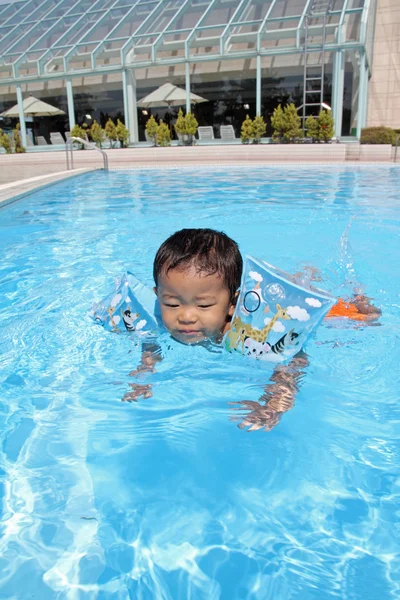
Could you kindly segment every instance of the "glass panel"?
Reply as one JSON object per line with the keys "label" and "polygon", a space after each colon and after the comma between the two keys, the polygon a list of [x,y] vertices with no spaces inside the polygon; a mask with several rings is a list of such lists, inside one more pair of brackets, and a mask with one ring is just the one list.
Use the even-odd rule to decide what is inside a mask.
{"label": "glass panel", "polygon": [[70,0],[62,0],[58,2],[57,1],[55,7],[47,14],[47,18],[50,18],[57,19],[63,16],[68,13],[68,12],[71,8],[73,6],[74,2]]}
{"label": "glass panel", "polygon": [[[166,31],[172,31],[185,29],[189,28],[190,29],[196,26],[205,11],[208,7],[210,2],[205,0],[191,0],[185,8],[185,9],[178,14],[167,27]],[[178,12],[177,10],[174,12]]]}
{"label": "glass panel", "polygon": [[[272,136],[271,117],[274,110],[279,104],[283,106],[293,102],[298,109],[299,116],[302,116],[304,75],[303,58],[301,54],[286,54],[277,56],[263,56],[261,60],[261,74],[262,78],[261,85],[261,113],[267,124],[267,136]],[[324,90],[324,101],[331,107],[332,89],[333,53],[325,53]],[[308,89],[317,89],[316,94],[309,94],[307,100],[312,103],[320,101],[319,82]],[[311,69],[313,65],[320,66],[320,53],[311,53],[308,58],[308,64]],[[309,107],[307,112],[314,111],[314,107]]]}
{"label": "glass panel", "polygon": [[[139,69],[135,70],[137,87],[137,99],[139,101],[162,85],[167,81],[178,87],[182,90],[183,98],[182,107],[184,108],[186,103],[185,88],[185,68],[183,64],[171,66],[160,66],[143,69]],[[177,138],[173,125],[176,121],[179,107],[173,107],[162,106],[149,109],[138,107],[138,114],[139,136],[140,141],[146,141],[145,134],[145,124],[152,114],[156,118],[157,122],[161,119],[169,125],[172,139]]]}
{"label": "glass panel", "polygon": [[127,37],[132,36],[154,8],[157,4],[157,2],[152,2],[149,4],[145,5],[142,7],[136,7],[133,12],[129,15],[127,20],[120,24],[112,34],[112,38]]}
{"label": "glass panel", "polygon": [[40,27],[41,31],[41,37],[31,48],[32,51],[36,50],[41,49],[45,50],[49,48],[58,41],[61,36],[70,28],[73,22],[73,18],[71,16],[70,18],[66,18],[56,23],[52,21],[49,22],[45,21],[42,22]]}
{"label": "glass panel", "polygon": [[[38,136],[43,136],[49,144],[56,141],[57,136],[49,135],[56,133],[61,134],[65,138],[65,131],[69,131],[68,109],[64,80],[56,80],[47,82],[38,82],[22,85],[22,89],[23,97],[25,98],[31,95],[55,107],[64,111],[65,115],[32,118],[28,116],[26,120],[27,133],[32,143],[36,143]],[[9,108],[17,103],[15,88],[14,85],[5,96]],[[5,123],[14,128],[19,119],[8,119]],[[0,87],[0,108],[1,106],[1,100],[3,87]]]}
{"label": "glass panel", "polygon": [[82,38],[81,42],[88,42],[98,40],[99,42],[105,39],[105,38],[110,32],[113,28],[121,19],[125,14],[123,10],[119,9],[115,9],[106,14],[106,12],[99,16],[97,24],[92,31]]}
{"label": "glass panel", "polygon": [[345,51],[344,94],[343,98],[342,129],[341,136],[356,136],[357,120],[358,99],[359,77],[359,59],[358,52],[353,50]]}
{"label": "glass panel", "polygon": [[110,117],[116,123],[118,118],[124,123],[124,117],[122,83],[122,73],[95,76],[81,77],[72,79],[74,101],[75,117],[75,121],[80,125],[87,125],[89,128],[95,119],[103,128]]}
{"label": "glass panel", "polygon": [[237,0],[218,0],[213,6],[211,10],[203,21],[202,20],[201,26],[224,25],[228,24],[238,6]]}
{"label": "glass panel", "polygon": [[6,53],[7,49],[11,48],[16,45],[18,40],[27,32],[32,28],[32,24],[26,23],[15,29],[14,29],[13,33],[8,36],[3,38],[0,42],[0,54]]}
{"label": "glass panel", "polygon": [[229,124],[233,125],[236,137],[240,137],[240,128],[248,113],[253,118],[256,113],[256,58],[219,61],[196,62],[191,67],[191,91],[203,97],[209,101],[194,106],[194,113],[200,126],[213,126],[215,137],[219,137],[220,126]]}
{"label": "glass panel", "polygon": [[49,12],[57,4],[56,0],[49,0],[45,2],[36,2],[33,4],[29,3],[29,7],[27,9],[16,14],[9,20],[7,24],[11,23],[18,24],[25,20],[32,23],[32,22],[37,21]]}
{"label": "glass panel", "polygon": [[361,13],[356,13],[347,15],[346,16],[344,21],[343,34],[343,42],[359,41],[360,35]]}
{"label": "glass panel", "polygon": [[235,18],[235,22],[242,22],[256,20],[263,20],[270,8],[272,0],[250,0],[249,2],[245,3]]}
{"label": "glass panel", "polygon": [[303,12],[306,5],[307,0],[292,0],[292,2],[277,2],[270,13],[269,18],[275,18],[291,16],[301,16]]}
{"label": "glass panel", "polygon": [[[25,2],[21,2],[17,3],[11,3],[7,5],[3,9],[0,15],[1,23],[6,24],[7,19],[8,19],[25,5]],[[0,9],[2,8],[1,6]]]}

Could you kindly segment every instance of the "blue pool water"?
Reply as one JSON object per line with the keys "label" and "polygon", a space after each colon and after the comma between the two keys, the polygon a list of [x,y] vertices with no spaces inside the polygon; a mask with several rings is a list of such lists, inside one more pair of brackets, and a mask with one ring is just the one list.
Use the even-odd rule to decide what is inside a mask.
{"label": "blue pool water", "polygon": [[[394,167],[268,168],[258,169],[123,171],[93,173],[47,188],[0,210],[1,444],[1,489],[0,598],[12,599],[279,600],[379,600],[399,597],[399,332],[400,170]],[[379,327],[324,322],[307,346],[308,361],[294,405],[270,432],[263,428],[263,403],[258,403],[272,374],[268,365],[202,347],[169,348],[155,372],[134,380],[152,384],[153,397],[134,403],[120,402],[133,380],[129,375],[140,359],[140,346],[130,336],[107,333],[86,316],[93,302],[112,291],[115,281],[127,267],[150,286],[154,251],[167,236],[180,227],[212,227],[222,229],[239,242],[242,252],[257,256],[288,271],[297,272],[306,264],[320,269],[325,289],[344,296],[359,286],[383,309]],[[249,406],[260,429],[248,431]],[[249,400],[258,404],[234,404]]]}

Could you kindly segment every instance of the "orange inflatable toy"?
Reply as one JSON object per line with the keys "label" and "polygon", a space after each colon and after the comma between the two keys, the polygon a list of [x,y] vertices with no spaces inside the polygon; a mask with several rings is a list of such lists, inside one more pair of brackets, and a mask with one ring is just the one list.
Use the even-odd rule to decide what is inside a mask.
{"label": "orange inflatable toy", "polygon": [[327,313],[326,318],[337,317],[347,318],[358,321],[364,321],[368,318],[365,314],[361,313],[355,305],[351,302],[347,302],[340,298],[339,298],[338,302],[333,306],[331,310]]}

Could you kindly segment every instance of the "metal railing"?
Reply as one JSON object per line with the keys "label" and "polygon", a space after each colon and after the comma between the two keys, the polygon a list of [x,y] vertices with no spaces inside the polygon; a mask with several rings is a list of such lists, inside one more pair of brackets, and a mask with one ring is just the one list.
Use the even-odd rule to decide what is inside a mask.
{"label": "metal railing", "polygon": [[74,169],[73,154],[73,142],[78,142],[82,144],[88,148],[100,152],[103,156],[103,167],[105,171],[108,171],[108,159],[107,155],[105,151],[99,148],[94,144],[87,141],[81,138],[71,136],[67,141],[65,145],[66,149],[66,154],[67,170]]}

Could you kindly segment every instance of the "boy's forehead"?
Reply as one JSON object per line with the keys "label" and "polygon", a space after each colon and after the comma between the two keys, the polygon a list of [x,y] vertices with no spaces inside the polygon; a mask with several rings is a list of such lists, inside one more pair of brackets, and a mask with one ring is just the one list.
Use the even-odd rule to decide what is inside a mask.
{"label": "boy's forehead", "polygon": [[180,268],[170,269],[168,272],[160,274],[158,285],[167,291],[171,290],[175,291],[179,291],[183,289],[194,290],[209,291],[216,291],[226,287],[223,279],[219,273],[209,273],[197,270],[193,267],[189,267],[185,268]]}

